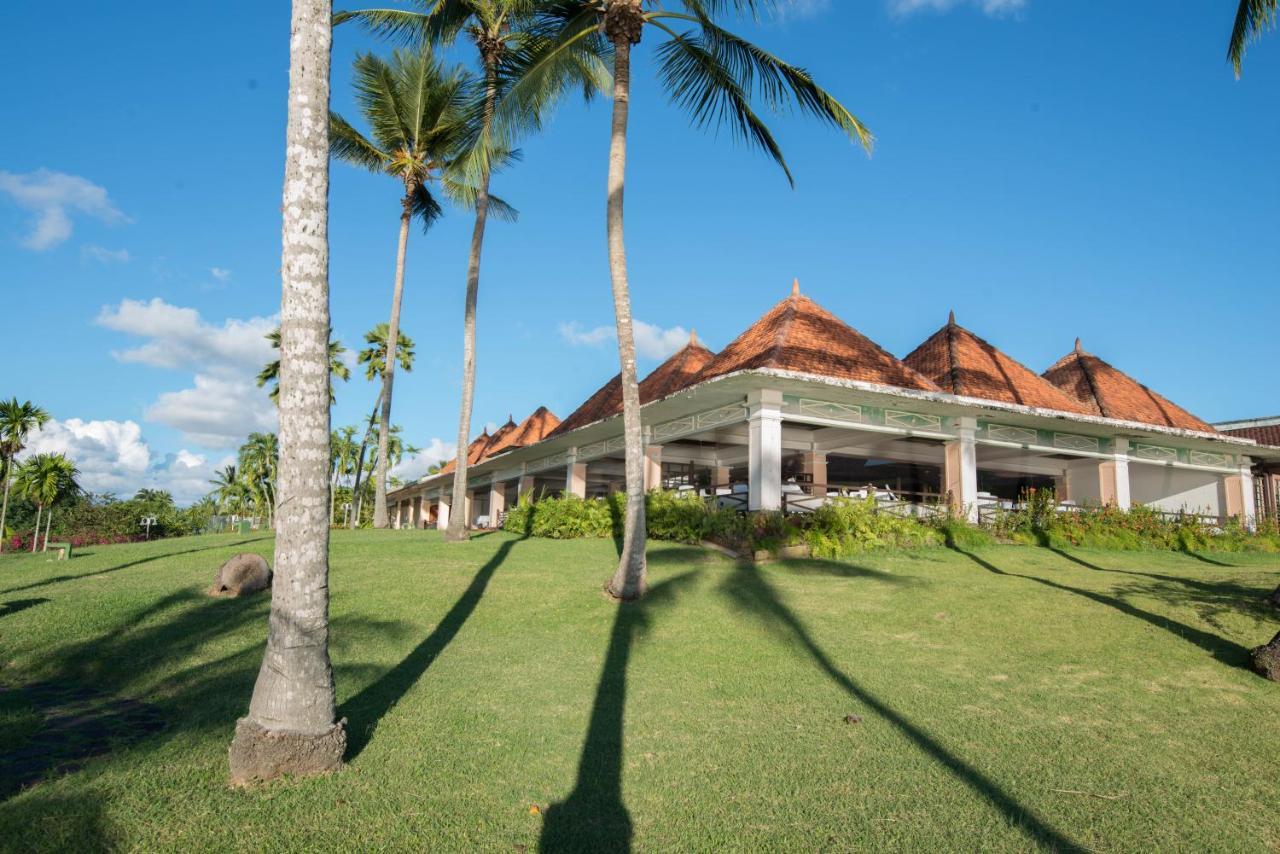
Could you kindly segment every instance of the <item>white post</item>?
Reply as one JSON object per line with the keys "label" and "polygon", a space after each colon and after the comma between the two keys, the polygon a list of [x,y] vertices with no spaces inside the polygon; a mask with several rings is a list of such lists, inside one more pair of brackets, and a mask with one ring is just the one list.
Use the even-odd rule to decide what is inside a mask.
{"label": "white post", "polygon": [[963,416],[958,419],[957,438],[944,444],[944,485],[956,512],[972,523],[977,523],[979,519],[977,500],[977,468],[975,434],[977,425],[974,417]]}
{"label": "white post", "polygon": [[489,509],[490,527],[496,528],[499,527],[499,520],[502,514],[505,510],[505,490],[504,483],[495,479],[495,481],[491,484],[489,494]]}
{"label": "white post", "polygon": [[1227,515],[1237,516],[1246,530],[1254,530],[1256,525],[1257,511],[1251,460],[1247,457],[1242,457],[1238,474],[1225,477],[1225,483],[1227,498]]}
{"label": "white post", "polygon": [[662,489],[662,445],[646,445],[645,451],[644,470],[645,492]]}
{"label": "white post", "polygon": [[[1129,440],[1125,438],[1117,437],[1114,441],[1114,451],[1113,460],[1103,464],[1104,472],[1104,481],[1109,477],[1111,481],[1111,501],[1118,509],[1126,511],[1131,508],[1131,498],[1128,461]],[[1104,483],[1104,497],[1106,492]]]}
{"label": "white post", "polygon": [[765,389],[751,392],[748,396],[749,460],[749,481],[748,506],[750,510],[781,510],[782,402],[782,393],[774,390]]}
{"label": "white post", "polygon": [[575,448],[569,451],[566,467],[566,494],[580,498],[586,498],[586,463],[577,462],[576,453],[577,449]]}
{"label": "white post", "polygon": [[450,511],[449,496],[442,487],[441,494],[438,500],[437,529],[443,532],[447,529],[449,520]]}

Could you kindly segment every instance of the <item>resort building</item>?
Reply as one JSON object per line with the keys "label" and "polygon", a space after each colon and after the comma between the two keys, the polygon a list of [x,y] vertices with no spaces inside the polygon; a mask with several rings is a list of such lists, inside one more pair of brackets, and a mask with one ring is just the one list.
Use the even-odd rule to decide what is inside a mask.
{"label": "resort building", "polygon": [[[1240,435],[1215,428],[1086,350],[1080,343],[1040,375],[957,323],[953,317],[905,358],[897,358],[801,293],[797,282],[790,294],[717,354],[695,337],[639,383],[645,435],[645,488],[693,491],[721,507],[804,513],[837,496],[872,497],[888,511],[925,516],[949,505],[974,521],[999,508],[1012,508],[1030,489],[1053,489],[1062,507],[1147,505],[1161,511],[1256,522],[1261,493],[1254,472],[1280,470],[1280,437]],[[616,375],[561,422],[544,407],[470,443],[467,507],[450,509],[454,465],[394,491],[388,497],[397,526],[446,526],[450,512],[462,512],[472,527],[497,526],[506,508],[527,492],[533,499],[562,492],[588,498],[624,489],[620,379]]]}

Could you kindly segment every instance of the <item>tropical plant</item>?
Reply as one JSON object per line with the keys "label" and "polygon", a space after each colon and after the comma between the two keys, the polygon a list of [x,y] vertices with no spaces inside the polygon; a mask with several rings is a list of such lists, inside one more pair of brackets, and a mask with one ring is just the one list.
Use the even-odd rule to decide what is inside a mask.
{"label": "tropical plant", "polygon": [[20,403],[15,396],[7,401],[0,401],[0,466],[3,476],[3,502],[0,506],[0,552],[4,546],[4,534],[16,457],[24,448],[30,432],[43,426],[51,418],[47,412],[29,401]]}
{"label": "tropical plant", "polygon": [[[715,16],[724,10],[753,14],[777,6],[775,0],[609,0],[555,0],[541,14],[548,35],[544,47],[530,58],[533,67],[602,34],[613,47],[613,102],[607,188],[607,240],[619,354],[625,444],[627,503],[624,540],[617,570],[606,588],[616,598],[628,600],[642,596],[647,583],[642,431],[623,224],[623,208],[631,79],[631,53],[646,31],[662,38],[655,51],[658,77],[673,103],[686,110],[697,127],[728,125],[738,138],[764,151],[792,182],[792,174],[773,135],[751,104],[757,97],[776,112],[790,105],[841,130],[869,150],[873,137],[854,115],[811,79],[810,74],[716,24]],[[514,83],[509,98],[516,105],[529,96],[523,80]]]}
{"label": "tropical plant", "polygon": [[337,490],[341,477],[353,475],[355,467],[357,447],[353,439],[357,429],[353,426],[345,426],[332,432],[330,443],[330,462],[331,468],[329,517],[331,526],[333,525]]}
{"label": "tropical plant", "polygon": [[[379,324],[365,334],[365,342],[370,345],[358,354],[358,363],[366,366],[366,379],[380,381],[385,369],[389,334],[389,324]],[[373,435],[381,407],[383,388],[380,382],[380,389],[368,420],[354,469],[355,479],[352,488],[353,497],[359,492],[363,474],[365,457],[370,439]],[[405,372],[411,372],[415,355],[413,340],[398,329],[397,335],[396,362]],[[352,530],[359,525],[359,515],[353,511],[349,523]]]}
{"label": "tropical plant", "polygon": [[1240,0],[1229,41],[1228,58],[1238,79],[1241,75],[1243,60],[1248,44],[1258,38],[1264,30],[1274,27],[1277,17],[1278,0]]}
{"label": "tropical plant", "polygon": [[[358,56],[354,64],[354,84],[361,111],[371,130],[371,140],[335,112],[330,115],[331,150],[335,157],[375,173],[395,177],[403,190],[391,311],[388,326],[387,340],[398,345],[407,243],[411,221],[417,216],[425,230],[442,215],[442,206],[433,191],[433,185],[459,204],[473,206],[477,191],[466,183],[459,167],[475,134],[469,118],[475,93],[474,79],[461,67],[446,70],[425,45],[419,51],[394,50],[390,63],[370,53]],[[380,418],[381,435],[386,437],[392,409],[395,359],[388,359],[383,372]],[[386,470],[380,464],[375,477],[374,527],[387,527]],[[497,214],[500,204],[490,198],[489,203]],[[379,460],[387,459],[385,447],[380,449]]]}
{"label": "tropical plant", "polygon": [[[332,338],[332,332],[330,328],[329,347],[329,370],[330,374],[329,397],[330,405],[336,402],[332,381],[334,376],[346,382],[350,376],[350,371],[342,357],[347,348],[339,341]],[[257,377],[257,386],[261,388],[270,382],[272,386],[268,396],[273,403],[279,404],[279,383],[280,359],[267,363]],[[280,347],[281,331],[278,327],[265,336],[273,348],[278,351]]]}
{"label": "tropical plant", "polygon": [[56,453],[41,453],[28,458],[18,468],[15,484],[19,494],[34,504],[37,509],[35,532],[31,551],[35,553],[39,541],[42,510],[48,510],[48,517],[45,521],[45,549],[48,542],[48,532],[52,519],[52,506],[59,498],[80,492],[76,481],[79,471],[65,455]]}
{"label": "tropical plant", "polygon": [[255,504],[265,509],[268,527],[273,527],[276,502],[276,480],[279,458],[279,441],[275,433],[254,432],[249,435],[246,442],[238,449],[238,465],[241,479]]}
{"label": "tropical plant", "polygon": [[326,773],[341,767],[346,746],[345,722],[336,721],[334,680],[329,654],[329,533],[326,515],[330,427],[327,333],[330,325],[328,275],[328,138],[326,117],[329,94],[331,36],[329,0],[294,0],[292,7],[282,234],[282,317],[279,425],[281,505],[285,509],[277,521],[269,627],[266,648],[246,717],[238,721],[229,753],[231,781],[241,783],[282,776]]}
{"label": "tropical plant", "polygon": [[[354,19],[380,35],[414,39],[437,48],[451,46],[464,32],[474,48],[482,73],[483,87],[478,132],[479,144],[470,147],[471,165],[476,174],[475,217],[470,245],[464,306],[463,373],[452,501],[458,507],[465,501],[476,362],[476,315],[482,251],[490,202],[491,171],[489,157],[493,139],[503,138],[503,148],[512,145],[518,136],[540,125],[544,111],[569,87],[579,86],[587,97],[607,84],[607,73],[599,54],[603,39],[584,40],[577,50],[565,50],[552,56],[530,76],[523,109],[505,111],[504,120],[495,128],[498,102],[513,81],[512,70],[523,67],[518,58],[535,55],[541,42],[535,12],[539,5],[535,0],[418,0],[419,11],[376,9],[337,13],[335,23]],[[468,537],[464,514],[453,514],[445,534],[446,541],[462,541]]]}
{"label": "tropical plant", "polygon": [[208,482],[214,487],[209,496],[215,500],[219,513],[236,514],[243,513],[248,506],[251,500],[248,489],[241,478],[235,465],[227,465]]}

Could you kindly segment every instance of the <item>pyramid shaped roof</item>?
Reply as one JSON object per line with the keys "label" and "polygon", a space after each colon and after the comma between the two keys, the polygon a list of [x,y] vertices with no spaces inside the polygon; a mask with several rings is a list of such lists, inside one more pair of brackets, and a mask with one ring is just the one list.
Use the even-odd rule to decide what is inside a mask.
{"label": "pyramid shaped roof", "polygon": [[927,391],[941,391],[936,384],[799,292],[797,281],[790,296],[780,302],[719,353],[697,378],[702,381],[741,370],[769,368]]}
{"label": "pyramid shaped roof", "polygon": [[[703,369],[715,358],[715,354],[698,341],[695,330],[687,344],[652,371],[639,384],[640,401],[642,405],[675,393],[697,381]],[[597,422],[622,411],[621,380],[616,374],[612,379],[594,393],[579,407],[564,420],[554,432],[560,434]]]}
{"label": "pyramid shaped roof", "polygon": [[944,390],[953,394],[1025,406],[1057,410],[1079,414],[1092,414],[1087,406],[973,333],[955,323],[953,313],[946,324],[903,359],[904,363],[930,379]]}
{"label": "pyramid shaped roof", "polygon": [[1212,426],[1147,387],[1093,354],[1084,351],[1078,338],[1075,349],[1052,365],[1042,376],[1083,403],[1090,413],[1110,418],[1203,432],[1218,432]]}
{"label": "pyramid shaped roof", "polygon": [[485,456],[490,456],[508,450],[536,443],[551,433],[560,422],[556,416],[544,406],[540,406],[517,426],[513,425],[513,429],[500,437],[496,433],[486,450]]}

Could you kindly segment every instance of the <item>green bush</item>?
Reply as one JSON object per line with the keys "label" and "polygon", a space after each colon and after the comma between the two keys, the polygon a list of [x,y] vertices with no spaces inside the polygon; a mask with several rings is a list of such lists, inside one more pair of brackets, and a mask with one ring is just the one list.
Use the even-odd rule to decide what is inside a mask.
{"label": "green bush", "polygon": [[913,548],[942,544],[943,538],[939,531],[916,520],[878,511],[874,497],[863,500],[836,499],[822,506],[804,518],[806,540],[814,556],[832,558],[846,557],[869,549],[886,547]]}

